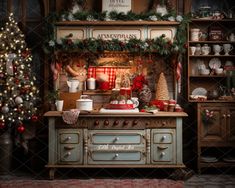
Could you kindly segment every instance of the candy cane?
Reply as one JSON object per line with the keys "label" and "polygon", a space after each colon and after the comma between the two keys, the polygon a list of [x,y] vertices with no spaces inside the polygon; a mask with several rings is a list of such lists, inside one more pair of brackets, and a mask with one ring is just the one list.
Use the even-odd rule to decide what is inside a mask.
{"label": "candy cane", "polygon": [[[181,93],[181,77],[182,65],[180,60],[179,60],[177,64],[176,73],[176,79],[178,83],[178,93]],[[180,59],[182,58],[178,58]]]}

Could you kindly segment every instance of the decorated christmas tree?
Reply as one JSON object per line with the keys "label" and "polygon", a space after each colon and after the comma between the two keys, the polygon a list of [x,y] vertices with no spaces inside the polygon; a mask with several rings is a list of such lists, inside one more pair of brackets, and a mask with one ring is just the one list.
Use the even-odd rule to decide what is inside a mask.
{"label": "decorated christmas tree", "polygon": [[0,133],[4,132],[7,130],[13,130],[9,128],[14,128],[19,133],[23,133],[25,129],[25,124],[29,121],[35,121],[38,119],[37,108],[39,101],[39,91],[36,86],[36,78],[33,74],[31,66],[32,58],[31,52],[26,46],[24,35],[18,27],[16,22],[13,17],[13,14],[10,15],[4,29],[1,27],[0,36],[0,102]]}

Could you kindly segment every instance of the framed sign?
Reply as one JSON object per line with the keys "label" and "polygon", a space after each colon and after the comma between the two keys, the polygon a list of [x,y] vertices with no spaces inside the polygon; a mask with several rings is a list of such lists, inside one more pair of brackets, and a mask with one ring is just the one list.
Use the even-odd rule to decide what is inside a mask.
{"label": "framed sign", "polygon": [[114,11],[127,13],[127,12],[132,10],[132,0],[102,0],[102,11],[106,11],[109,12]]}

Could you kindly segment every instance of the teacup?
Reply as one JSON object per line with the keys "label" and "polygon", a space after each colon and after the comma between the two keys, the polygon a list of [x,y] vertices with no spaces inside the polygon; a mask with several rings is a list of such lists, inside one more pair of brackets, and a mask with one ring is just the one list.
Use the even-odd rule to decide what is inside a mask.
{"label": "teacup", "polygon": [[229,55],[229,52],[233,50],[233,46],[230,44],[223,44],[223,48],[224,48],[225,55]]}
{"label": "teacup", "polygon": [[220,53],[223,49],[223,47],[217,44],[213,45],[213,50],[215,54],[213,55],[220,55]]}

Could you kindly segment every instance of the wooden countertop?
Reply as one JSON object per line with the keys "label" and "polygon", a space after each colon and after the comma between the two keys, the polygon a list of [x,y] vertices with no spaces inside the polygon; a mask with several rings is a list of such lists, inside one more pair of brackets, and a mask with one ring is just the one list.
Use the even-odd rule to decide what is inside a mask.
{"label": "wooden countertop", "polygon": [[[165,112],[161,111],[154,114],[150,113],[143,112],[133,113],[102,113],[95,111],[88,112],[84,111],[82,111],[79,116],[82,117],[107,117],[105,116],[112,117],[148,117],[186,117],[188,116],[187,113],[183,112]],[[58,117],[62,116],[63,111],[49,111],[44,114],[45,117]]]}

